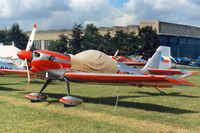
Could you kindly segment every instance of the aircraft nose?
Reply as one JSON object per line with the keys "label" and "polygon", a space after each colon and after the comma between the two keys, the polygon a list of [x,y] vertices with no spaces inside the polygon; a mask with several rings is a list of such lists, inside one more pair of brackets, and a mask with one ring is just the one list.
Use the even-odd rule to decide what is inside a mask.
{"label": "aircraft nose", "polygon": [[30,51],[23,50],[17,53],[17,55],[18,57],[24,60],[27,59],[27,60],[31,60],[32,58],[32,52]]}

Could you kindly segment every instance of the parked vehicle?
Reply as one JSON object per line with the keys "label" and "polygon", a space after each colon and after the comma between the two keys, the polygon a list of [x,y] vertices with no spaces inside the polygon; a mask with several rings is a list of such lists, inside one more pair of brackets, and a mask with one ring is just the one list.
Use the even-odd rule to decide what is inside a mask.
{"label": "parked vehicle", "polygon": [[200,60],[196,60],[198,61],[194,61],[190,63],[191,66],[195,66],[200,67]]}
{"label": "parked vehicle", "polygon": [[192,61],[192,59],[187,57],[182,57],[180,58],[175,58],[176,62],[179,64],[185,65],[189,65]]}

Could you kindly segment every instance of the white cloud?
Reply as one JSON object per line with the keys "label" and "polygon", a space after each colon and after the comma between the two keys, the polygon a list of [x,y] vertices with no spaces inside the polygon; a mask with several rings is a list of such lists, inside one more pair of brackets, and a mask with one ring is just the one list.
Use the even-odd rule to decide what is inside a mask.
{"label": "white cloud", "polygon": [[118,18],[116,21],[116,25],[123,26],[125,26],[133,24],[133,23],[135,19],[135,17],[131,15],[125,13],[121,16],[123,17]]}
{"label": "white cloud", "polygon": [[112,5],[112,0],[56,0],[58,1],[52,0],[1,0],[0,8],[0,12],[1,26],[9,26],[17,21],[23,29],[27,30],[31,29],[33,23],[38,23],[38,27],[42,30],[49,29],[56,29],[71,28],[76,23],[86,24],[89,23],[93,23],[98,26],[105,26],[124,25],[137,24],[143,20],[155,20],[153,19],[164,21],[196,25],[200,25],[198,23],[200,20],[200,2],[197,0],[190,1],[186,0],[129,0],[125,3],[119,0],[115,0],[115,2],[118,1],[124,5],[118,6],[117,7]]}
{"label": "white cloud", "polygon": [[128,2],[124,4],[123,8],[125,12],[126,12],[130,15],[135,16],[136,20],[136,22],[138,22],[142,20],[153,20],[153,19],[172,22],[178,23],[193,24],[195,25],[198,24],[199,19],[200,20],[198,16],[200,15],[200,3],[199,1],[179,0],[173,1],[175,0],[129,0]]}
{"label": "white cloud", "polygon": [[3,0],[2,2],[1,0],[0,9],[0,18],[8,18],[11,14],[11,9],[9,5],[9,1]]}
{"label": "white cloud", "polygon": [[102,10],[108,5],[108,0],[69,0],[68,3],[69,6],[72,10],[77,11],[85,12],[89,13],[90,12],[94,12]]}

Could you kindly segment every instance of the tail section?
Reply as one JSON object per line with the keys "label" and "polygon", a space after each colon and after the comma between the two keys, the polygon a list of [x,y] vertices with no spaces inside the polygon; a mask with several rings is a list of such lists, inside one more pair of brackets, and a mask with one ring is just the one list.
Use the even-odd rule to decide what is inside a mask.
{"label": "tail section", "polygon": [[172,65],[171,66],[171,61],[174,60],[172,56],[171,57],[171,52],[170,47],[164,46],[160,46],[156,51],[153,56],[149,59],[147,63],[142,70],[145,74],[145,72],[152,74],[161,75],[180,75],[180,77],[184,78],[192,75],[197,73],[196,71],[192,71],[176,69],[170,69]]}
{"label": "tail section", "polygon": [[161,46],[158,48],[157,49],[153,56],[149,59],[147,63],[144,67],[143,70],[152,69],[167,69],[171,67],[171,62],[170,55],[171,57],[170,51],[170,47],[165,46]]}

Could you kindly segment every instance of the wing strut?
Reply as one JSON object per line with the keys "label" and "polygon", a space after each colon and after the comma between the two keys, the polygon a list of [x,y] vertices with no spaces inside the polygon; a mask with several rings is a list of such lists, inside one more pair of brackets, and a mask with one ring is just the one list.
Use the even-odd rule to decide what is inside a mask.
{"label": "wing strut", "polygon": [[163,91],[162,91],[156,87],[154,87],[156,90],[160,92],[160,94],[164,96],[165,95],[167,95],[167,93],[166,93]]}
{"label": "wing strut", "polygon": [[117,97],[115,104],[114,111],[116,110],[118,104],[120,92],[120,85],[118,88],[118,91],[117,94],[118,92]]}

